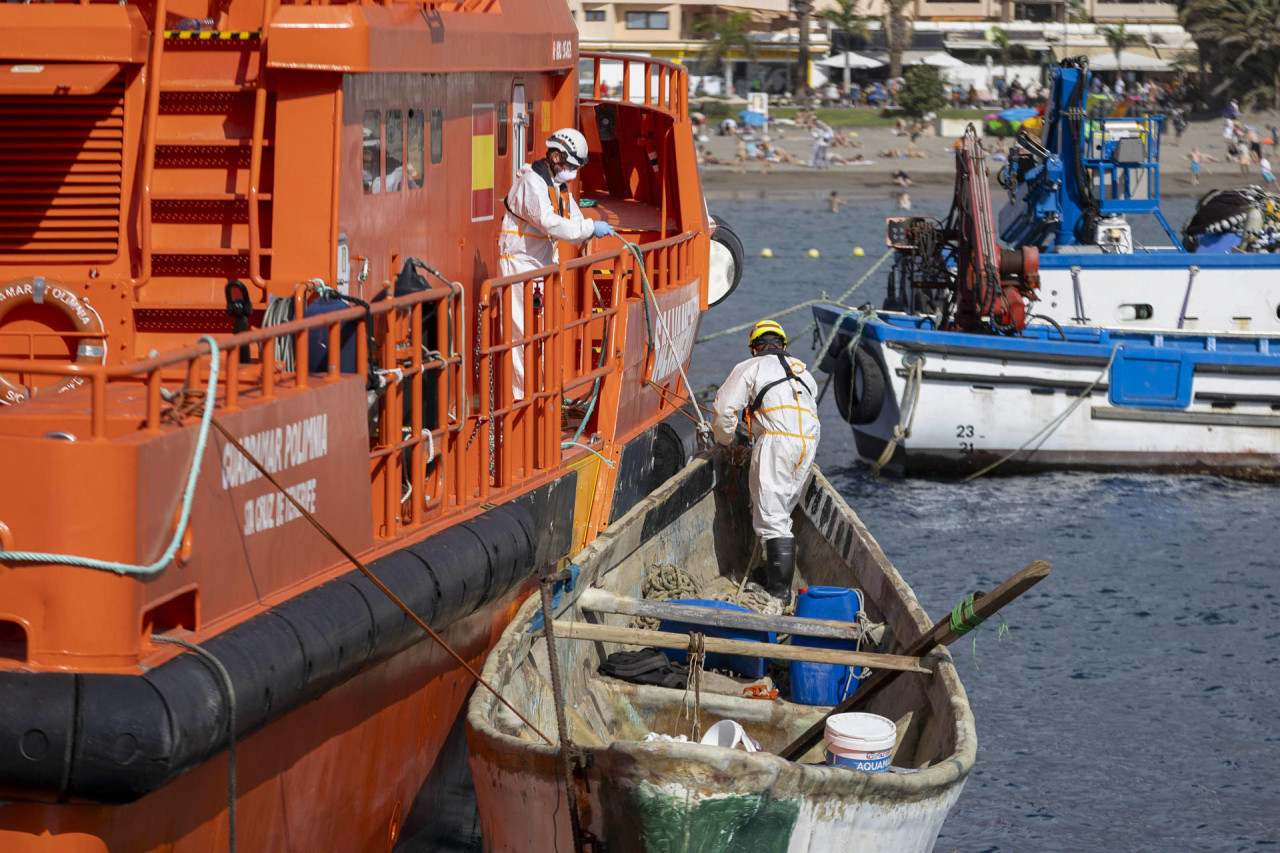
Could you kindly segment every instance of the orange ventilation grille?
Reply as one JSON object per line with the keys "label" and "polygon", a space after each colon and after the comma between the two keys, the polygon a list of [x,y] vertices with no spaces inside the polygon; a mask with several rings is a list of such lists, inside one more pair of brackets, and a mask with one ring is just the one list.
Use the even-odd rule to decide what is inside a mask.
{"label": "orange ventilation grille", "polygon": [[0,260],[100,261],[113,259],[119,251],[124,149],[124,82],[122,74],[93,96],[0,96]]}

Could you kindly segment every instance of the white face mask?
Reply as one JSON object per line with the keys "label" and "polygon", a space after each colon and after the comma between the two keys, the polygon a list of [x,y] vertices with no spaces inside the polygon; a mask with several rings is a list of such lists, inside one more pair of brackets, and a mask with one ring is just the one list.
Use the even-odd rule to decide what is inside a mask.
{"label": "white face mask", "polygon": [[555,182],[561,184],[566,184],[576,179],[579,170],[575,169],[563,169],[555,173],[553,177]]}

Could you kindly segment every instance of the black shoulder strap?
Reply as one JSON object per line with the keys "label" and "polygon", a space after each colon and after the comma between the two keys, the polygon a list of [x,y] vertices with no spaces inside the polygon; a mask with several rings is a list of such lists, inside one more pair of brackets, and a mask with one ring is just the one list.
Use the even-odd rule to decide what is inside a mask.
{"label": "black shoulder strap", "polygon": [[[530,164],[532,170],[545,181],[555,198],[558,213],[561,217],[565,217],[565,206],[563,193],[559,192],[550,171],[550,166],[544,158]],[[525,218],[514,212],[510,207],[508,199],[504,196],[504,206],[508,212],[518,219],[527,222]]]}
{"label": "black shoulder strap", "polygon": [[784,352],[774,352],[779,360],[785,373],[784,376],[765,385],[758,393],[749,410],[754,414],[761,409],[765,394],[771,389],[776,386],[793,380],[810,393],[811,398],[815,392],[799,377],[794,374]]}

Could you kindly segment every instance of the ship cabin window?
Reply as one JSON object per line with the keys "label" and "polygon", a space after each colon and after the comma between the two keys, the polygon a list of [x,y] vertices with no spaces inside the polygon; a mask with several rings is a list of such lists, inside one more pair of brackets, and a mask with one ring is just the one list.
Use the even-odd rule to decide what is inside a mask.
{"label": "ship cabin window", "polygon": [[430,158],[432,164],[439,164],[442,160],[442,143],[443,117],[441,108],[432,108],[430,116]]}
{"label": "ship cabin window", "polygon": [[626,29],[644,29],[665,30],[669,28],[669,13],[663,12],[628,11],[626,15]]}
{"label": "ship cabin window", "polygon": [[421,109],[409,109],[408,114],[407,133],[406,172],[409,189],[417,189],[423,186],[424,175],[425,115]]}
{"label": "ship cabin window", "polygon": [[388,192],[399,191],[404,183],[404,123],[402,110],[389,110],[386,115],[386,176],[385,187]]}
{"label": "ship cabin window", "polygon": [[585,21],[606,21],[606,14],[604,9],[597,9],[595,10],[585,10]]}
{"label": "ship cabin window", "polygon": [[404,113],[400,110],[387,110],[387,192],[395,192],[404,185]]}
{"label": "ship cabin window", "polygon": [[507,156],[508,150],[509,118],[508,120],[508,106],[506,102],[499,102],[497,105],[497,156],[502,157]]}
{"label": "ship cabin window", "polygon": [[381,187],[381,130],[380,113],[376,110],[369,110],[364,113],[363,128],[363,187],[366,194],[377,194]]}

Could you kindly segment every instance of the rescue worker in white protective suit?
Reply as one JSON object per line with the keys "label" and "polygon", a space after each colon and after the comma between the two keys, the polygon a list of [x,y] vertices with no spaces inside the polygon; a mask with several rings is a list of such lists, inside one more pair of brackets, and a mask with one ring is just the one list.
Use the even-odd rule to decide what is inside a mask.
{"label": "rescue worker in white protective suit", "polygon": [[790,603],[796,556],[791,514],[810,475],[820,435],[815,382],[803,363],[786,353],[786,332],[775,321],[762,321],[753,328],[748,341],[752,357],[738,364],[719,389],[714,404],[714,437],[722,446],[732,444],[739,429],[739,412],[745,410],[750,414],[751,430],[756,436],[751,461],[749,480],[754,529],[765,545],[765,589],[785,605]]}
{"label": "rescue worker in white protective suit", "polygon": [[[568,188],[588,159],[587,141],[581,132],[572,128],[562,128],[548,137],[546,157],[522,167],[505,199],[506,212],[502,221],[498,245],[500,276],[506,277],[525,273],[557,263],[557,240],[581,245],[594,237],[598,238],[613,234],[613,228],[606,222],[585,219]],[[523,286],[512,287],[512,329],[515,339],[525,335],[525,295]],[[513,387],[516,400],[524,397],[524,346],[513,349]],[[535,310],[541,311],[541,279],[534,283]]]}

